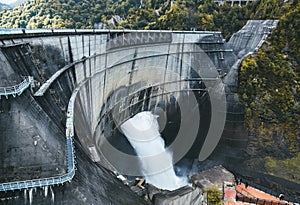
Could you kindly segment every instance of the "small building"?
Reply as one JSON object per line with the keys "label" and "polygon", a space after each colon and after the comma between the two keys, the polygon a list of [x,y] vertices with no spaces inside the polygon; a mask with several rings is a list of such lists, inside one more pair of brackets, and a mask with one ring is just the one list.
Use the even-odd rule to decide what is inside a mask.
{"label": "small building", "polygon": [[223,190],[223,199],[226,205],[226,202],[234,202],[236,201],[236,197],[237,193],[235,188],[235,184],[232,182],[226,182],[225,180]]}
{"label": "small building", "polygon": [[230,172],[220,165],[221,166],[216,166],[208,170],[206,170],[191,176],[191,180],[195,186],[197,186],[203,190],[208,189],[206,188],[217,187],[221,192],[223,189],[223,184],[225,181],[228,182],[234,182],[235,180],[234,175]]}
{"label": "small building", "polygon": [[196,188],[188,186],[185,186],[173,191],[165,191],[154,195],[152,200],[153,204],[158,205],[180,205],[184,204],[195,205],[202,205],[206,204],[205,201],[205,197],[202,192],[200,188]]}

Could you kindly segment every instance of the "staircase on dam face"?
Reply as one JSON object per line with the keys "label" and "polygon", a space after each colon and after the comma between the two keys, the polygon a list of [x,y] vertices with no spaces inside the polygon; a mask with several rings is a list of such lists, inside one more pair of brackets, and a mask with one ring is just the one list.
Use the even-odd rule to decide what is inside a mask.
{"label": "staircase on dam face", "polygon": [[34,80],[32,76],[27,76],[29,77],[24,77],[24,80],[19,84],[11,86],[5,87],[0,87],[0,98],[1,100],[1,96],[5,96],[7,100],[10,95],[14,97],[19,96],[23,93],[24,90],[30,87],[33,88],[35,87],[34,82]]}

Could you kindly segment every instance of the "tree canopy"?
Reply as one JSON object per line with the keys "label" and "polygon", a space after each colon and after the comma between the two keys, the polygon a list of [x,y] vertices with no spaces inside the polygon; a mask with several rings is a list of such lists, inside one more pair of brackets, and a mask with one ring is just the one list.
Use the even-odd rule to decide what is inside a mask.
{"label": "tree canopy", "polygon": [[[11,9],[5,9],[0,14],[0,27],[5,28],[91,28],[96,27],[101,23],[109,28],[128,29],[156,29],[189,30],[220,30],[226,38],[243,26],[248,19],[256,17],[259,9],[267,10],[258,2],[254,2],[241,6],[235,5],[231,8],[230,4],[224,4],[220,7],[212,0],[178,0],[174,1],[168,0],[109,0],[105,1],[99,0],[31,0]],[[262,19],[266,16],[261,15]]]}
{"label": "tree canopy", "polygon": [[245,107],[246,121],[249,128],[253,130],[276,130],[283,135],[288,137],[292,151],[299,151],[299,143],[297,139],[300,135],[300,67],[300,56],[299,52],[300,42],[300,28],[299,24],[300,14],[300,5],[298,1],[294,1],[282,7],[274,2],[270,6],[279,12],[271,12],[268,14],[261,12],[262,18],[268,18],[267,15],[279,17],[280,22],[277,28],[257,54],[250,56],[243,61],[240,69],[239,82],[240,80],[239,93],[241,101]]}

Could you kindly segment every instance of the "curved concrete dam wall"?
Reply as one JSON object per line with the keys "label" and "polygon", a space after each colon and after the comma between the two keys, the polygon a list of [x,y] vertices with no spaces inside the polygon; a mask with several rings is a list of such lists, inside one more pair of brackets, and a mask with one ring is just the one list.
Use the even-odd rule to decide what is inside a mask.
{"label": "curved concrete dam wall", "polygon": [[[160,116],[163,136],[169,146],[176,140],[176,136],[180,131],[182,110],[192,117],[194,113],[200,113],[198,126],[194,127],[197,132],[193,143],[185,146],[191,149],[184,149],[178,154],[178,158],[185,156],[197,158],[205,142],[206,136],[209,131],[212,112],[212,95],[226,89],[227,105],[227,114],[225,127],[220,143],[211,158],[223,162],[229,166],[238,166],[239,161],[244,159],[242,154],[246,146],[248,137],[244,129],[243,111],[238,104],[236,92],[237,80],[237,67],[235,63],[245,55],[239,56],[243,51],[251,52],[258,46],[264,35],[263,29],[255,41],[248,40],[242,51],[236,46],[232,49],[224,42],[219,32],[190,32],[90,31],[37,33],[29,33],[20,35],[2,36],[1,59],[1,87],[13,85],[22,81],[22,76],[34,76],[36,88],[26,90],[18,97],[9,96],[1,98],[1,124],[2,140],[8,143],[3,145],[1,156],[1,182],[49,177],[67,172],[67,165],[65,143],[65,121],[68,116],[67,109],[70,98],[74,90],[78,90],[74,104],[75,149],[77,158],[77,169],[74,180],[62,187],[53,189],[57,200],[63,200],[61,190],[77,196],[72,201],[80,200],[89,203],[99,203],[109,200],[114,204],[118,203],[119,197],[108,197],[117,192],[121,198],[126,198],[128,204],[135,204],[134,200],[140,200],[125,188],[119,186],[119,182],[107,171],[102,166],[125,173],[132,164],[125,160],[115,160],[117,155],[111,155],[110,145],[127,154],[134,154],[128,143],[119,131],[118,126],[129,117],[142,110],[151,110]],[[275,22],[263,25],[257,22],[257,30],[264,28],[269,29]],[[14,197],[24,201],[23,194],[15,193]],[[21,157],[23,165],[19,167],[16,161]],[[214,108],[215,112],[224,113],[224,110]],[[185,120],[187,127],[193,120]],[[95,165],[90,159],[102,165]],[[102,181],[103,185],[98,185],[97,181]],[[194,135],[193,129],[188,135]],[[189,96],[195,96],[191,101]],[[35,153],[30,156],[25,153]],[[34,97],[30,92],[35,93]]]}
{"label": "curved concrete dam wall", "polygon": [[[118,126],[124,121],[138,112],[146,110],[151,110],[157,112],[161,111],[161,120],[166,123],[161,125],[162,128],[168,129],[173,120],[165,116],[173,112],[179,112],[175,109],[178,100],[190,94],[195,95],[198,100],[206,93],[208,88],[215,90],[222,89],[222,82],[214,65],[204,51],[198,46],[193,43],[199,41],[199,39],[213,36],[217,40],[223,42],[218,33],[198,34],[177,34],[165,33],[162,38],[154,33],[154,43],[150,44],[134,45],[118,48],[109,48],[105,54],[95,58],[87,59],[83,65],[79,65],[78,69],[75,68],[76,76],[82,76],[82,82],[87,80],[81,88],[76,99],[74,116],[75,122],[75,127],[77,134],[86,137],[81,141],[88,146],[92,157],[97,161],[112,156],[118,160],[108,159],[109,166],[115,167],[120,173],[123,165],[118,166],[120,159],[126,156],[116,155],[117,151],[110,147],[111,143],[126,152],[130,152],[130,148],[123,137],[118,135]],[[94,73],[81,73],[83,69],[79,66],[93,65],[99,63]],[[136,34],[129,34],[124,36],[130,39],[135,39],[140,37]],[[198,110],[198,104],[190,102],[189,108]],[[86,126],[80,122],[87,122]],[[175,101],[172,107],[172,99]],[[184,109],[180,105],[178,109]],[[212,47],[216,46],[211,42]],[[97,88],[95,93],[93,88]],[[107,143],[106,138],[110,143]]]}

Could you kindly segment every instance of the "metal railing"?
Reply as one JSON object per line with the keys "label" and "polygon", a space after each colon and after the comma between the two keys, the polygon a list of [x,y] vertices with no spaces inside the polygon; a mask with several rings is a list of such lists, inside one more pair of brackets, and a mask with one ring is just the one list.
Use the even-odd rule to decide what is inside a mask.
{"label": "metal railing", "polygon": [[11,191],[24,189],[31,188],[49,186],[53,185],[62,184],[66,182],[71,181],[75,174],[75,169],[74,154],[72,142],[72,138],[67,137],[67,143],[68,157],[67,155],[68,163],[68,172],[59,176],[52,177],[39,179],[35,179],[29,180],[19,181],[4,183],[0,184],[0,191]]}
{"label": "metal railing", "polygon": [[236,196],[236,200],[238,201],[245,202],[253,204],[266,205],[293,205],[293,203],[285,201],[277,201],[265,199],[263,199],[255,197],[246,196],[241,193],[238,193]]}
{"label": "metal railing", "polygon": [[68,169],[67,173],[57,176],[47,178],[37,179],[28,180],[11,182],[4,183],[0,184],[0,191],[11,191],[24,189],[40,187],[62,184],[66,182],[71,181],[75,174],[75,166],[74,155],[72,138],[68,137],[67,138],[66,140],[67,144],[67,150],[68,154],[67,158],[68,160],[67,165],[68,163]]}
{"label": "metal railing", "polygon": [[[253,181],[245,179],[244,177],[243,179],[242,178],[244,184],[245,183],[246,183],[253,188],[263,192],[267,194],[275,197],[279,196],[280,192],[277,191],[277,192],[273,190],[270,188],[265,187],[253,182]],[[292,205],[295,201],[295,199],[290,196],[285,194],[284,199],[285,197],[284,201],[286,202],[286,204]],[[274,202],[273,204],[275,205],[276,203]]]}
{"label": "metal railing", "polygon": [[239,7],[242,3],[246,3],[246,6],[249,2],[253,2],[258,0],[215,0],[214,2],[218,4],[219,5],[223,5],[225,3],[231,3],[231,5],[232,7],[234,3],[238,3],[239,5]]}
{"label": "metal railing", "polygon": [[23,93],[23,91],[29,87],[29,86],[34,87],[34,80],[32,76],[27,76],[29,77],[24,77],[24,79],[20,84],[12,86],[6,87],[0,87],[0,98],[1,100],[1,96],[5,96],[7,100],[10,94],[11,95],[14,97],[19,96]]}
{"label": "metal railing", "polygon": [[75,166],[75,157],[73,145],[74,130],[73,123],[73,111],[76,94],[77,94],[78,90],[75,89],[74,93],[70,99],[68,107],[67,117],[66,124],[67,128],[66,129],[66,135],[67,157],[67,173],[52,177],[37,179],[26,180],[22,181],[18,181],[3,183],[0,184],[0,191],[11,191],[24,189],[41,187],[62,184],[66,182],[70,182],[73,178],[75,174],[76,167]]}

